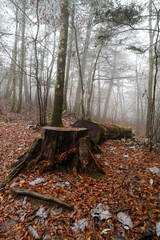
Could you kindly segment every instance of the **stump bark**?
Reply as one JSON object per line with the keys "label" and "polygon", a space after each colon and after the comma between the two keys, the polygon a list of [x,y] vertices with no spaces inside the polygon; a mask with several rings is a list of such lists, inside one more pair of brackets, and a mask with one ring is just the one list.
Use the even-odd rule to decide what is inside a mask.
{"label": "stump bark", "polygon": [[[80,173],[88,173],[92,174],[97,173],[104,174],[103,169],[98,161],[94,155],[94,152],[100,151],[98,147],[94,143],[88,136],[88,130],[85,128],[69,128],[71,129],[63,128],[47,127],[43,127],[41,136],[38,136],[34,141],[31,147],[23,154],[19,157],[18,161],[11,166],[14,169],[2,183],[1,188],[5,186],[8,182],[19,174],[27,165],[33,166],[37,165],[42,161],[45,163],[43,167],[49,168],[49,170],[54,170],[63,168],[67,171],[71,171],[71,172],[76,175],[78,171]],[[47,165],[45,164],[47,160]]]}

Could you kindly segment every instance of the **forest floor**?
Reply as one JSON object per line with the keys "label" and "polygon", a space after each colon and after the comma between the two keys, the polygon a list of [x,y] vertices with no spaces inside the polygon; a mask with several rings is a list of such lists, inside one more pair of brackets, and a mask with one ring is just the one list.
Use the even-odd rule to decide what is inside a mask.
{"label": "forest floor", "polygon": [[[105,175],[98,178],[92,178],[84,174],[76,177],[70,174],[66,174],[62,172],[42,173],[39,167],[23,172],[6,185],[4,189],[0,191],[0,239],[15,239],[19,240],[32,239],[61,239],[65,240],[76,239],[86,240],[99,239],[108,239],[117,240],[124,239],[128,240],[149,239],[158,239],[160,221],[160,170],[160,155],[154,152],[149,152],[142,139],[137,139],[131,143],[131,140],[122,139],[121,141],[113,141],[109,140],[105,142],[100,146],[101,154],[95,154],[105,171]],[[9,121],[0,121],[0,184],[11,171],[9,168],[11,164],[15,162],[18,157],[31,146],[33,140],[40,132],[36,127],[35,111],[30,112],[25,110],[20,114],[15,114],[4,111],[5,115]],[[58,206],[49,206],[41,202],[35,202],[25,197],[21,198],[16,198],[10,193],[13,187],[30,190],[49,196],[56,197],[74,206],[74,211],[65,210]],[[75,120],[66,115],[64,119],[64,125],[70,125]],[[41,178],[40,183],[32,184],[33,181]]]}

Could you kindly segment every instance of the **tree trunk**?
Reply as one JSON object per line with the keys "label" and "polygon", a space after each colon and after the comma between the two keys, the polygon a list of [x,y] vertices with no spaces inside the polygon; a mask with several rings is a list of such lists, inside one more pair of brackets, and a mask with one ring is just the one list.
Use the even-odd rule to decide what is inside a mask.
{"label": "tree trunk", "polygon": [[[77,85],[76,96],[75,103],[73,111],[76,115],[77,116],[79,115],[80,111],[80,104],[79,104],[81,101],[82,87],[83,89],[82,83],[84,78],[86,66],[87,59],[88,53],[88,48],[90,43],[90,39],[92,28],[91,23],[92,25],[93,16],[92,12],[91,12],[88,23],[87,28],[85,43],[84,48],[84,52],[81,63],[82,63],[81,68],[81,77],[79,74],[78,87]],[[81,89],[81,91],[78,90]]]}
{"label": "tree trunk", "polygon": [[21,58],[20,56],[21,61],[20,63],[21,69],[19,83],[19,96],[18,105],[16,111],[18,113],[20,113],[22,104],[22,92],[23,84],[24,70],[25,54],[25,36],[26,22],[26,18],[25,14],[26,10],[26,0],[24,0],[23,3],[23,8],[22,25],[22,34],[21,51]]}
{"label": "tree trunk", "polygon": [[68,56],[67,62],[66,75],[65,81],[64,92],[64,110],[67,110],[67,94],[68,86],[69,78],[70,66],[72,54],[72,48],[73,36],[73,32],[74,28],[73,27],[74,23],[75,7],[75,3],[73,3],[72,10],[71,20],[70,27],[70,34],[69,41]]}
{"label": "tree trunk", "polygon": [[136,57],[136,96],[137,100],[136,98],[137,102],[136,100],[137,104],[136,109],[137,114],[135,115],[137,115],[136,118],[136,135],[139,136],[140,132],[140,88],[138,79],[138,75],[137,62],[137,55]]}
{"label": "tree trunk", "polygon": [[150,134],[150,151],[152,150],[154,138],[154,133],[155,117],[155,106],[156,96],[157,84],[158,68],[159,51],[158,49],[159,37],[160,32],[159,21],[160,13],[158,10],[157,15],[157,34],[154,48],[155,58],[155,70],[154,77],[153,92],[153,96],[152,105],[151,109],[152,109],[151,115],[151,119]]}
{"label": "tree trunk", "polygon": [[[24,75],[24,99],[25,103],[29,103],[30,102],[29,89],[29,85],[28,87],[29,83],[28,85],[28,79],[27,75]],[[26,65],[24,69],[25,69],[25,72],[27,72]],[[25,60],[26,62],[26,59]]]}
{"label": "tree trunk", "polygon": [[103,115],[102,119],[105,121],[108,116],[107,116],[109,104],[110,99],[112,91],[114,78],[115,77],[116,65],[116,60],[117,54],[116,49],[115,49],[113,61],[113,64],[111,76],[111,80],[110,80],[108,89],[107,94],[105,100]]}
{"label": "tree trunk", "polygon": [[86,118],[89,119],[91,118],[90,108],[91,104],[91,99],[93,91],[93,87],[95,75],[97,64],[99,57],[102,47],[103,46],[100,46],[97,53],[95,61],[93,68],[92,76],[91,79],[90,88],[89,95],[87,103],[87,107]]}
{"label": "tree trunk", "polygon": [[80,81],[81,91],[78,92],[81,92],[81,104],[78,103],[77,106],[81,106],[82,112],[82,119],[85,119],[85,114],[84,99],[84,87],[83,80],[82,67],[80,57],[78,45],[78,42],[77,31],[75,27],[75,33],[76,49],[78,61],[78,63],[79,77]]}
{"label": "tree trunk", "polygon": [[51,121],[51,126],[58,126],[56,127],[62,126],[62,121],[63,101],[63,97],[65,72],[66,56],[67,47],[68,31],[68,27],[69,11],[68,13],[69,4],[68,0],[61,0],[61,21],[59,49],[58,53],[57,66],[57,73],[55,90],[54,101],[52,112]]}
{"label": "tree trunk", "polygon": [[98,95],[97,106],[95,118],[96,121],[99,122],[101,118],[101,81],[99,80],[100,70],[99,68],[98,71]]}
{"label": "tree trunk", "polygon": [[149,71],[148,88],[148,100],[147,111],[146,128],[146,137],[150,138],[151,133],[152,117],[151,118],[152,112],[152,97],[153,79],[153,70],[154,66],[153,59],[153,39],[152,22],[152,0],[149,0],[149,38],[150,42],[149,55]]}
{"label": "tree trunk", "polygon": [[16,24],[15,35],[15,39],[13,53],[13,67],[11,69],[13,68],[13,88],[12,86],[13,90],[12,88],[13,94],[12,99],[11,112],[14,112],[15,111],[16,95],[16,68],[17,58],[17,54],[18,38],[18,9],[16,6]]}

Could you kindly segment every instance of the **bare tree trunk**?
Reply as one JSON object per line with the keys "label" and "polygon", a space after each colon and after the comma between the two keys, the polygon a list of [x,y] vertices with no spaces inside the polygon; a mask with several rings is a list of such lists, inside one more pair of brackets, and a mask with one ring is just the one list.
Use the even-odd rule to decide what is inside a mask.
{"label": "bare tree trunk", "polygon": [[60,17],[61,23],[60,34],[59,47],[57,63],[57,73],[55,90],[54,101],[52,112],[51,121],[51,126],[57,126],[55,127],[62,126],[62,114],[63,106],[64,82],[65,74],[66,54],[67,49],[68,31],[68,24],[69,14],[68,7],[69,9],[69,4],[68,0],[61,0],[61,12]]}
{"label": "bare tree trunk", "polygon": [[99,57],[102,47],[101,45],[98,50],[94,64],[93,69],[91,80],[90,87],[89,95],[87,103],[87,107],[86,118],[88,118],[88,120],[91,116],[90,110],[91,100],[92,95],[93,91],[93,87],[95,75],[97,64]]}
{"label": "bare tree trunk", "polygon": [[20,64],[21,68],[20,76],[19,87],[19,96],[18,105],[16,111],[18,113],[20,113],[22,104],[22,92],[23,84],[24,70],[25,54],[25,36],[26,22],[26,18],[25,14],[26,10],[26,0],[24,0],[23,3],[23,8],[22,6],[23,10],[22,23],[22,34],[21,51],[21,57],[20,55],[21,60]]}
{"label": "bare tree trunk", "polygon": [[159,54],[158,47],[159,38],[160,30],[159,23],[160,11],[158,11],[157,14],[157,32],[156,41],[154,46],[155,60],[155,72],[154,77],[153,94],[152,106],[151,108],[152,110],[151,115],[151,119],[150,136],[150,152],[152,149],[154,137],[154,133],[155,117],[155,105],[156,95],[157,83],[158,67],[158,61],[159,57],[158,52]]}
{"label": "bare tree trunk", "polygon": [[139,136],[140,132],[140,89],[138,80],[138,76],[137,61],[137,55],[136,58],[136,90],[137,100],[137,104],[136,111],[137,109],[136,124],[136,135]]}
{"label": "bare tree trunk", "polygon": [[91,23],[92,25],[93,15],[91,11],[91,15],[90,15],[88,23],[86,36],[84,48],[84,52],[81,63],[82,63],[81,68],[81,77],[79,76],[78,84],[76,94],[75,104],[74,107],[73,112],[78,116],[80,112],[80,106],[79,102],[81,101],[81,96],[82,92],[83,91],[79,91],[80,88],[82,90],[83,86],[81,86],[82,80],[84,79],[86,64],[88,53],[88,48],[90,43],[90,39],[92,28]]}
{"label": "bare tree trunk", "polygon": [[75,2],[73,2],[72,11],[71,19],[70,28],[69,46],[68,49],[68,57],[67,62],[66,75],[64,89],[64,109],[67,110],[67,93],[68,87],[69,77],[70,67],[72,52],[72,47],[73,37],[73,33],[74,27],[73,29],[74,23],[75,7]]}
{"label": "bare tree trunk", "polygon": [[75,36],[76,46],[76,50],[78,61],[78,65],[79,75],[81,90],[81,101],[82,115],[82,119],[85,119],[85,114],[84,99],[84,88],[82,71],[82,67],[80,59],[78,44],[77,33],[76,27],[75,29]]}
{"label": "bare tree trunk", "polygon": [[29,82],[29,100],[30,108],[31,110],[32,104],[32,56],[30,56],[30,68],[29,73],[30,71]]}
{"label": "bare tree trunk", "polygon": [[[101,118],[101,82],[102,81],[98,80],[98,96],[97,107],[96,116],[95,117],[96,121],[98,121],[99,122]],[[98,69],[98,75],[100,75],[100,69]]]}
{"label": "bare tree trunk", "polygon": [[[25,103],[29,103],[30,102],[29,89],[28,79],[27,75],[24,75],[24,99]],[[25,71],[26,72],[27,72],[26,69],[27,71],[26,67],[27,66],[24,67]],[[26,57],[25,60],[26,62]]]}
{"label": "bare tree trunk", "polygon": [[114,53],[113,63],[111,80],[110,80],[108,89],[107,94],[105,100],[103,115],[102,119],[104,120],[106,119],[109,105],[109,103],[112,91],[114,78],[115,76],[116,64],[116,60],[117,54],[116,49]]}
{"label": "bare tree trunk", "polygon": [[12,86],[13,90],[12,88],[13,94],[12,99],[11,112],[14,112],[15,111],[16,95],[16,68],[17,58],[17,54],[18,38],[18,9],[16,6],[16,24],[15,35],[15,39],[13,53],[13,71],[12,69],[13,73],[13,88]]}
{"label": "bare tree trunk", "polygon": [[149,38],[150,42],[149,55],[149,71],[148,88],[148,98],[147,113],[146,130],[146,136],[149,137],[150,137],[151,133],[151,129],[152,119],[151,115],[152,111],[152,97],[153,79],[153,61],[153,39],[152,22],[152,0],[149,0]]}

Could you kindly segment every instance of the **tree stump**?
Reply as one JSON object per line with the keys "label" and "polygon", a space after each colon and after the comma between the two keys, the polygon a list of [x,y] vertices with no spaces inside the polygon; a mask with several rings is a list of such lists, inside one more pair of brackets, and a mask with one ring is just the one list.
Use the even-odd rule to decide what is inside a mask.
{"label": "tree stump", "polygon": [[42,135],[37,137],[34,141],[31,147],[22,155],[21,155],[16,163],[12,165],[14,169],[2,183],[1,187],[3,187],[12,179],[16,176],[23,170],[24,170],[27,165],[33,166],[37,165],[42,161],[41,165],[44,171],[48,169],[50,170],[54,170],[63,168],[67,171],[71,171],[71,172],[76,175],[78,171],[80,173],[100,174],[104,173],[103,169],[94,155],[94,152],[97,152],[99,149],[87,135],[89,131],[85,128],[68,128],[46,127],[42,127]]}
{"label": "tree stump", "polygon": [[44,139],[41,152],[39,158],[37,159],[37,163],[38,162],[44,159],[43,158],[51,160],[54,159],[55,155],[59,155],[69,150],[70,149],[77,147],[77,143],[79,139],[87,135],[88,134],[88,130],[85,128],[75,128],[77,129],[72,128],[66,129],[68,128],[49,127],[43,127],[42,130],[42,136]]}

